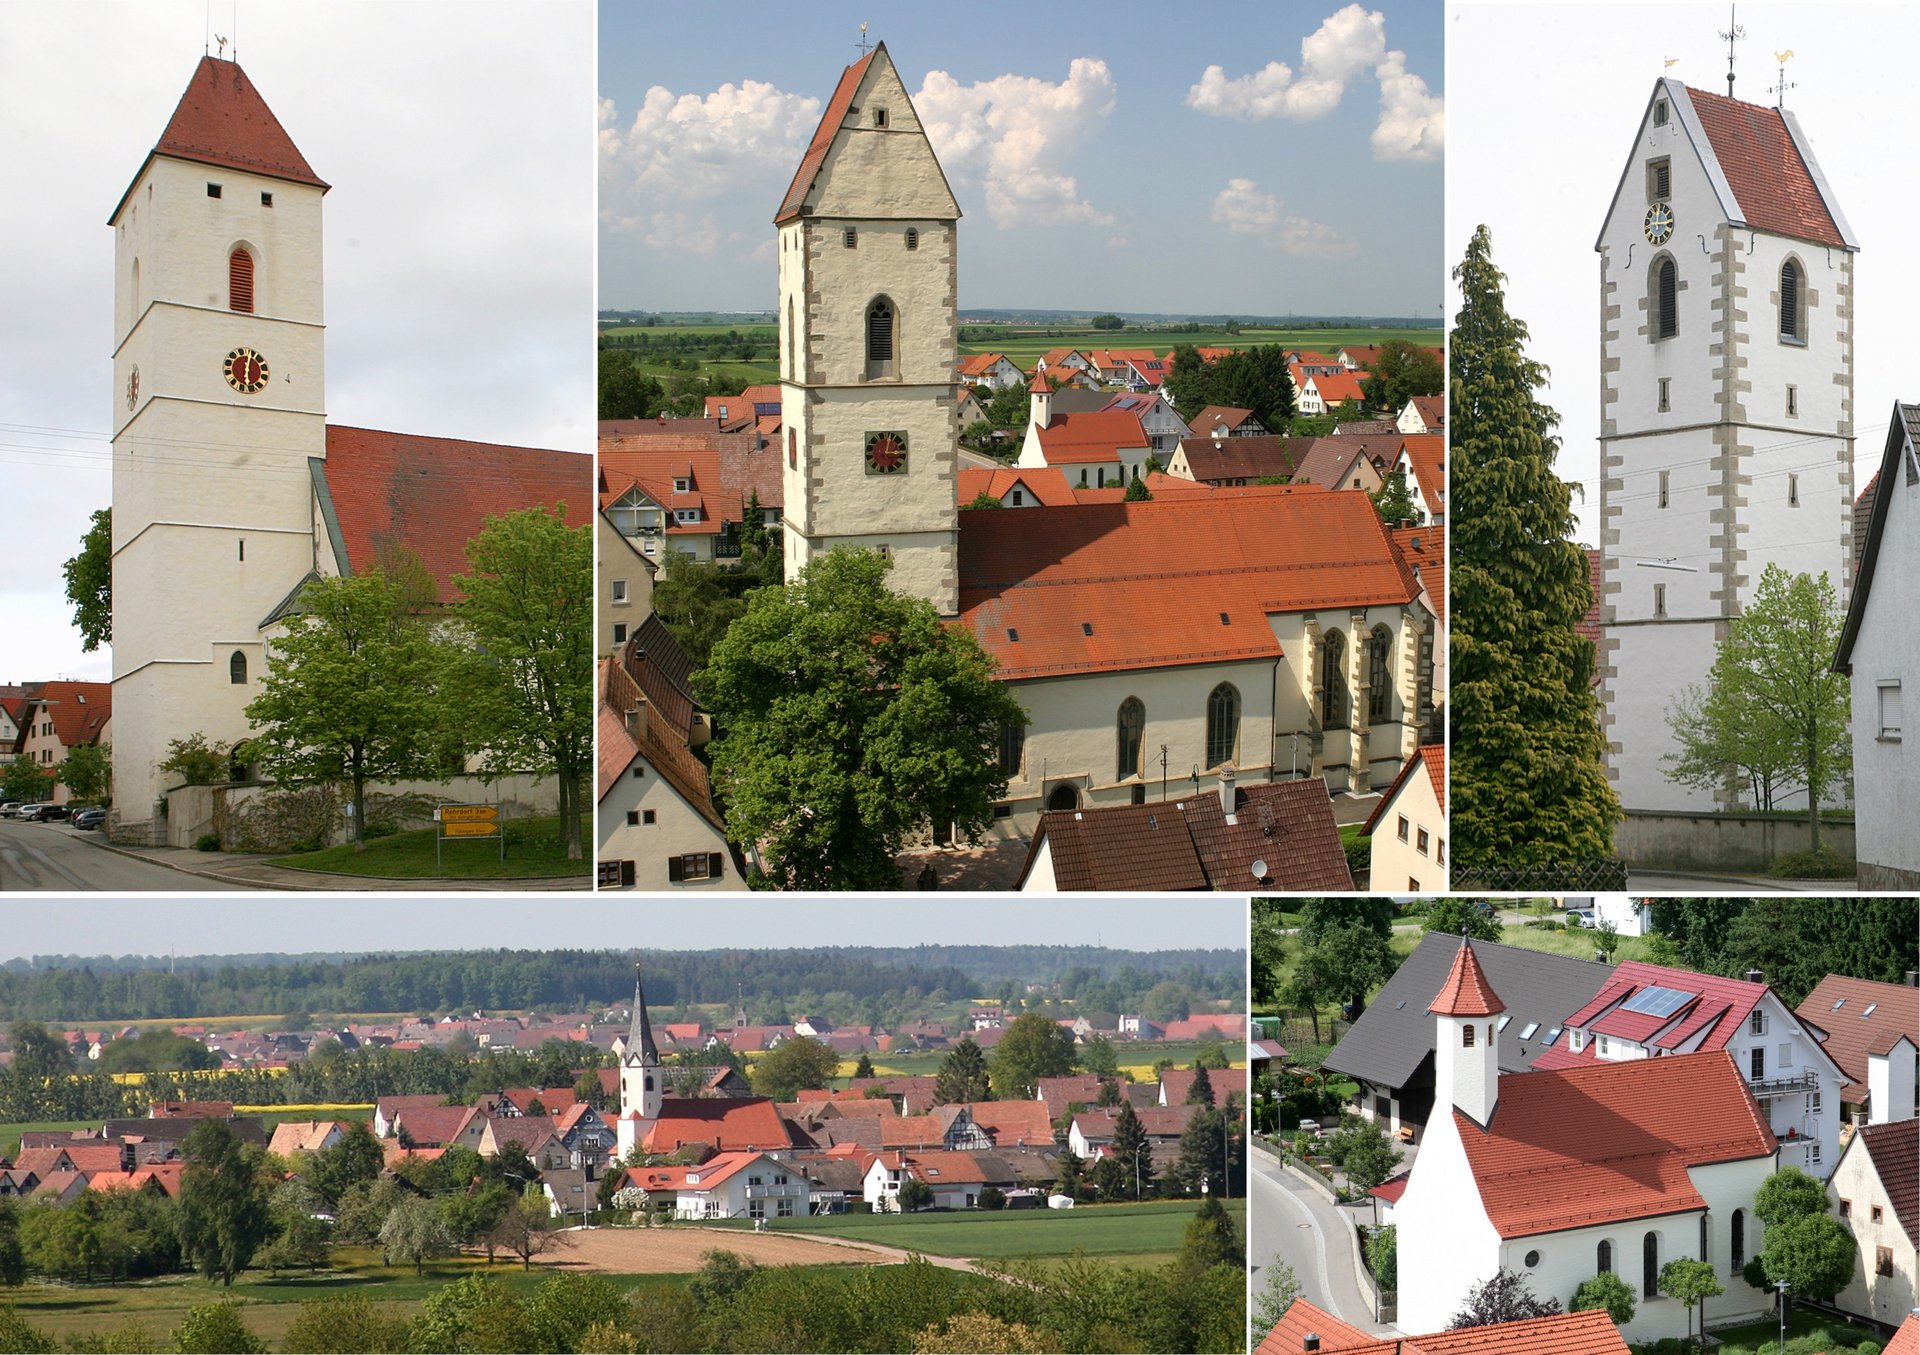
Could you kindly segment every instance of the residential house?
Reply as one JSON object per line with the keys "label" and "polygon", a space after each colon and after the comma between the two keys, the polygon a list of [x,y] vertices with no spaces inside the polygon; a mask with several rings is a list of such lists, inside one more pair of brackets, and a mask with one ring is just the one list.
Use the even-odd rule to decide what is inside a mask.
{"label": "residential house", "polygon": [[1350,372],[1327,373],[1312,373],[1296,366],[1289,370],[1296,392],[1296,408],[1301,415],[1320,416],[1347,405],[1359,405],[1364,403],[1361,378]]}
{"label": "residential house", "polygon": [[1535,1069],[1568,1067],[1593,1062],[1654,1059],[1706,1050],[1725,1050],[1734,1057],[1780,1143],[1780,1165],[1794,1165],[1823,1180],[1837,1161],[1840,1092],[1847,1078],[1824,1049],[1818,1032],[1792,1012],[1753,969],[1740,981],[1632,961],[1621,963],[1591,1001],[1566,1019],[1566,1037],[1535,1061]]}
{"label": "residential house", "polygon": [[[738,396],[706,396],[704,403],[704,417],[717,421],[723,431],[735,432],[757,428],[766,436],[771,436],[779,427],[782,412],[780,387],[776,384],[747,386]],[[771,427],[764,425],[770,419]]]}
{"label": "residential house", "polygon": [[447,1098],[441,1095],[429,1094],[377,1097],[372,1125],[376,1138],[385,1139],[395,1136],[398,1114],[404,1110],[441,1107]]}
{"label": "residential house", "polygon": [[1170,365],[1170,358],[1163,358],[1149,353],[1142,356],[1129,358],[1126,364],[1128,373],[1124,383],[1131,389],[1138,391],[1157,391],[1161,388]]}
{"label": "residential house", "polygon": [[1024,380],[1024,375],[1017,365],[1000,353],[983,353],[962,357],[956,366],[961,380],[972,385],[983,386],[996,390],[1012,386]]}
{"label": "residential house", "polygon": [[1400,454],[1400,438],[1385,439],[1354,437],[1329,437],[1314,438],[1312,447],[1298,461],[1294,479],[1321,485],[1330,490],[1360,490],[1370,495],[1378,491]]}
{"label": "residential house", "polygon": [[1070,348],[1056,348],[1047,351],[1035,364],[1034,371],[1046,371],[1057,377],[1073,371],[1094,375],[1094,364],[1086,354],[1079,350]]}
{"label": "residential house", "polygon": [[1168,453],[1191,434],[1191,430],[1175,411],[1155,382],[1154,389],[1142,392],[1129,392],[1113,396],[1100,407],[1100,412],[1115,412],[1132,413],[1138,417],[1152,452],[1164,462]]}
{"label": "residential house", "polygon": [[1841,1223],[1851,1231],[1857,1247],[1853,1276],[1833,1302],[1844,1311],[1889,1326],[1920,1306],[1916,1280],[1920,1267],[1915,1245],[1920,1244],[1920,1121],[1910,1117],[1897,1122],[1865,1125],[1852,1134],[1826,1190]]}
{"label": "residential house", "polygon": [[1089,355],[1099,379],[1111,386],[1129,385],[1141,381],[1140,372],[1154,364],[1164,364],[1164,357],[1149,350],[1121,350],[1097,349]]}
{"label": "residential house", "polygon": [[[1920,802],[1920,756],[1906,746],[1904,707],[1910,700],[1920,712],[1920,629],[1911,622],[1920,609],[1920,580],[1912,563],[1920,557],[1920,405],[1896,403],[1884,447],[1863,539],[1859,541],[1853,584],[1834,668],[1851,680],[1851,730],[1855,784],[1863,789],[1855,808],[1857,880],[1862,889],[1912,889],[1920,885],[1920,835],[1913,832],[1913,807]],[[1857,517],[1854,536],[1862,538]]]}
{"label": "residential house", "polygon": [[1400,451],[1387,474],[1404,478],[1419,514],[1414,520],[1416,526],[1429,519],[1436,524],[1444,524],[1446,514],[1445,443],[1444,434],[1404,434],[1400,439]]}
{"label": "residential house", "polygon": [[1794,1015],[1821,1035],[1824,1050],[1849,1080],[1839,1096],[1847,1116],[1855,1123],[1885,1123],[1914,1118],[1917,1098],[1915,1049],[1920,1047],[1920,994],[1912,984],[1898,985],[1829,974],[1809,993]]}
{"label": "residential house", "polygon": [[653,586],[661,565],[642,551],[640,538],[621,533],[603,508],[595,516],[596,626],[596,654],[605,659],[625,643],[641,619],[651,614]]}
{"label": "residential house", "polygon": [[1448,880],[1445,746],[1427,743],[1415,751],[1374,808],[1364,826],[1371,843],[1369,888],[1399,893],[1403,879],[1408,893],[1438,893],[1446,890]]}
{"label": "residential house", "polygon": [[569,1218],[582,1221],[590,1212],[598,1207],[597,1188],[589,1172],[576,1168],[552,1168],[543,1170],[539,1186],[549,1205],[550,1215],[564,1226]]}
{"label": "residential house", "polygon": [[338,1143],[352,1129],[349,1122],[334,1120],[326,1121],[308,1120],[304,1121],[285,1121],[275,1126],[268,1147],[269,1153],[288,1158],[299,1152],[317,1153]]}
{"label": "residential house", "polygon": [[601,887],[664,890],[738,888],[740,868],[727,841],[724,821],[714,804],[707,768],[691,751],[708,741],[711,725],[690,696],[690,664],[658,617],[650,615],[614,658],[601,662],[597,760],[597,859]]}
{"label": "residential house", "polygon": [[[46,771],[56,771],[72,750],[84,746],[110,747],[113,683],[72,681],[64,679],[40,683],[32,695],[23,699],[18,720],[17,757]],[[57,778],[51,799],[57,803],[67,803],[73,796],[64,781]]]}
{"label": "residential house", "polygon": [[1353,886],[1324,782],[1311,778],[1238,787],[1230,767],[1223,768],[1217,793],[1188,793],[1180,799],[1043,812],[1021,871],[1019,889],[1028,892],[1175,890],[1350,890]]}
{"label": "residential house", "polygon": [[1217,424],[1215,434],[1182,438],[1168,459],[1166,469],[1169,476],[1218,487],[1252,486],[1263,480],[1292,480],[1297,476],[1300,462],[1317,439],[1267,436],[1243,436],[1220,433]]}
{"label": "residential house", "polygon": [[784,495],[778,443],[754,428],[737,432],[676,433],[640,420],[632,432],[610,433],[608,424],[601,424],[598,463],[598,505],[618,533],[638,543],[638,554],[670,570],[672,553],[728,564],[740,559],[743,516],[756,502],[763,522],[771,529],[781,523]]}
{"label": "residential house", "polygon": [[1399,1255],[1398,1326],[1415,1331],[1439,1328],[1450,1320],[1468,1289],[1505,1269],[1516,1272],[1536,1296],[1562,1298],[1595,1273],[1615,1271],[1635,1289],[1638,1310],[1620,1334],[1641,1343],[1686,1333],[1693,1311],[1658,1291],[1660,1268],[1680,1257],[1707,1261],[1727,1294],[1713,1303],[1716,1321],[1753,1320],[1768,1311],[1769,1295],[1746,1285],[1741,1268],[1763,1241],[1751,1201],[1776,1166],[1777,1139],[1727,1049],[1545,1069],[1501,1075],[1496,1020],[1507,1008],[1470,940],[1459,940],[1448,976],[1426,1011],[1435,1026],[1438,1102],[1395,1214]]}
{"label": "residential house", "polygon": [[1447,397],[1443,395],[1417,396],[1410,398],[1397,417],[1396,426],[1399,432],[1410,435],[1444,433]]}
{"label": "residential house", "polygon": [[[1195,1105],[1134,1107],[1134,1112],[1149,1143],[1148,1163],[1158,1175],[1177,1162],[1181,1137],[1201,1108]],[[1077,1155],[1091,1163],[1112,1154],[1115,1129],[1119,1112],[1112,1109],[1094,1107],[1073,1115],[1069,1130],[1068,1146]]]}
{"label": "residential house", "polygon": [[864,1177],[862,1194],[874,1212],[898,1212],[898,1189],[907,1180],[919,1180],[933,1191],[932,1208],[978,1208],[980,1193],[991,1187],[1009,1193],[1021,1187],[1020,1171],[1006,1156],[991,1152],[891,1151],[875,1155]]}
{"label": "residential house", "polygon": [[1629,1348],[1605,1310],[1596,1309],[1436,1332],[1422,1336],[1381,1338],[1349,1325],[1304,1299],[1295,1299],[1281,1319],[1258,1344],[1253,1355],[1407,1355],[1605,1355],[1629,1355]]}
{"label": "residential house", "polygon": [[28,700],[23,688],[11,687],[0,687],[0,768],[11,762],[19,755],[18,748],[22,732],[21,722]]}
{"label": "residential house", "polygon": [[[1215,1068],[1208,1071],[1208,1080],[1213,1093],[1213,1105],[1223,1108],[1232,1105],[1246,1108],[1249,1073],[1247,1068]],[[1163,1107],[1176,1107],[1189,1103],[1198,1074],[1195,1070],[1174,1068],[1162,1072],[1158,1085],[1157,1104]]]}
{"label": "residential house", "polygon": [[403,1145],[426,1149],[460,1146],[480,1152],[489,1128],[489,1118],[473,1106],[436,1106],[407,1107],[399,1109],[394,1116],[394,1137]]}
{"label": "residential house", "polygon": [[1199,438],[1231,437],[1236,438],[1269,436],[1271,431],[1247,408],[1208,406],[1200,410],[1190,422],[1191,436]]}
{"label": "residential house", "polygon": [[616,1147],[617,1134],[612,1124],[587,1102],[575,1102],[554,1116],[555,1131],[568,1152],[571,1167],[585,1172],[588,1179],[593,1179],[608,1162]]}
{"label": "residential house", "polygon": [[956,395],[955,423],[957,427],[963,430],[970,428],[974,423],[984,420],[986,416],[985,407],[974,387],[962,384]]}

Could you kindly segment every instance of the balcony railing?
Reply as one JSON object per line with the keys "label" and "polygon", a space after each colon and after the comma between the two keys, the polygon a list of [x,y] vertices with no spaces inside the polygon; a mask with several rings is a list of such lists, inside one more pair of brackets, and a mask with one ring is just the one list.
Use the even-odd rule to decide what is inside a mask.
{"label": "balcony railing", "polygon": [[1818,1080],[1814,1070],[1808,1070],[1800,1074],[1758,1079],[1749,1078],[1748,1086],[1756,1099],[1797,1093],[1802,1094],[1818,1088]]}

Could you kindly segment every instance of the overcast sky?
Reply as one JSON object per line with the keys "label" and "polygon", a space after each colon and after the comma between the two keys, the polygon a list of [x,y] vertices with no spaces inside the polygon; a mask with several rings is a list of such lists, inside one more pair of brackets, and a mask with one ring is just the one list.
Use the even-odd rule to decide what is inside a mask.
{"label": "overcast sky", "polygon": [[[1127,949],[1243,948],[1247,943],[1248,907],[1246,899],[1186,895],[1170,900],[1087,897],[1083,906],[1064,908],[1017,898],[969,898],[951,909],[907,896],[877,899],[755,896],[727,902],[724,908],[586,895],[465,896],[451,898],[347,896],[257,899],[237,895],[113,902],[57,898],[5,907],[9,916],[0,931],[0,961],[39,954],[184,954],[510,948],[714,949],[748,947],[1081,944]],[[84,909],[89,925],[76,931],[66,908]]]}
{"label": "overcast sky", "polygon": [[737,0],[719,11],[699,5],[603,5],[601,15],[601,306],[616,309],[773,309],[775,289],[772,217],[844,67],[858,59],[859,23],[888,45],[962,208],[959,306],[1243,314],[1439,315],[1443,113],[1440,7],[1425,0],[1366,5],[1236,0],[1186,8],[1127,3],[1074,11],[1001,3],[875,8],[832,0],[806,5]]}
{"label": "overcast sky", "polygon": [[319,176],[333,185],[325,201],[326,354],[330,421],[400,431],[588,452],[593,428],[593,5],[585,0],[270,5],[234,0],[143,0],[139,3],[0,4],[0,181],[8,184],[0,233],[0,471],[7,479],[0,579],[0,683],[60,677],[110,678],[108,652],[81,653],[59,567],[77,548],[91,511],[109,502],[113,238],[106,219],[163,129],[201,57],[207,27],[238,41],[240,63]]}
{"label": "overcast sky", "polygon": [[[1494,263],[1508,275],[1507,305],[1531,330],[1530,354],[1553,370],[1546,401],[1562,415],[1560,474],[1585,484],[1581,539],[1598,545],[1598,257],[1593,247],[1655,82],[1664,72],[1694,88],[1726,94],[1728,7],[1725,3],[1637,5],[1459,3],[1449,6],[1447,41],[1456,91],[1449,108],[1448,267],[1458,263],[1477,224],[1489,224]],[[1894,399],[1920,399],[1913,320],[1920,294],[1920,252],[1912,247],[1918,201],[1912,169],[1920,163],[1920,121],[1910,116],[1912,82],[1901,63],[1885,57],[1920,42],[1920,7],[1896,4],[1741,5],[1736,16],[1746,36],[1736,44],[1736,98],[1771,105],[1779,69],[1773,54],[1788,49],[1786,107],[1794,113],[1862,249],[1856,257],[1856,474],[1862,488],[1881,452]],[[1449,286],[1448,317],[1458,310],[1458,293]]]}

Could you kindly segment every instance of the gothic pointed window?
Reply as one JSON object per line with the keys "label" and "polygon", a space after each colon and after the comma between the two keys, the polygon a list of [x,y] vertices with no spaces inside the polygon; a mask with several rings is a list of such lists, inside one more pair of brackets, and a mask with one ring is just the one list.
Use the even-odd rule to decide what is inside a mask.
{"label": "gothic pointed window", "polygon": [[1781,266],[1779,281],[1779,337],[1784,342],[1792,344],[1804,344],[1806,340],[1802,299],[1803,279],[1799,265],[1790,259]]}
{"label": "gothic pointed window", "polygon": [[1653,265],[1653,306],[1654,334],[1657,339],[1673,338],[1677,333],[1677,268],[1671,256],[1661,256]]}
{"label": "gothic pointed window", "polygon": [[1345,637],[1339,630],[1327,632],[1322,643],[1321,683],[1322,687],[1321,714],[1323,728],[1345,728],[1349,723],[1348,693],[1345,672]]}
{"label": "gothic pointed window", "polygon": [[1658,1296],[1659,1249],[1658,1237],[1655,1232],[1649,1231],[1643,1237],[1643,1296],[1650,1299]]}
{"label": "gothic pointed window", "polygon": [[895,373],[895,335],[896,313],[893,303],[882,296],[872,302],[866,314],[867,378],[890,377]]}
{"label": "gothic pointed window", "polygon": [[229,258],[229,308],[234,312],[254,312],[254,260],[252,254],[242,246],[231,251]]}
{"label": "gothic pointed window", "polygon": [[1238,690],[1229,683],[1221,683],[1210,693],[1207,704],[1206,749],[1208,767],[1217,767],[1235,759],[1241,705]]}
{"label": "gothic pointed window", "polygon": [[1391,632],[1385,625],[1375,626],[1371,636],[1369,654],[1369,722],[1382,722],[1389,718],[1392,691],[1391,658],[1393,641]]}
{"label": "gothic pointed window", "polygon": [[234,685],[244,685],[248,679],[248,664],[245,654],[241,651],[236,650],[231,654],[229,667],[230,677],[230,683]]}
{"label": "gothic pointed window", "polygon": [[1744,1266],[1746,1260],[1745,1249],[1745,1220],[1744,1209],[1734,1209],[1731,1218],[1731,1249],[1730,1264],[1732,1268],[1738,1269]]}
{"label": "gothic pointed window", "polygon": [[1141,764],[1145,720],[1143,703],[1137,698],[1129,697],[1119,706],[1116,728],[1116,780],[1124,780],[1141,775]]}
{"label": "gothic pointed window", "polygon": [[1613,1248],[1610,1240],[1602,1239],[1597,1246],[1596,1265],[1597,1273],[1604,1274],[1612,1272],[1613,1263]]}

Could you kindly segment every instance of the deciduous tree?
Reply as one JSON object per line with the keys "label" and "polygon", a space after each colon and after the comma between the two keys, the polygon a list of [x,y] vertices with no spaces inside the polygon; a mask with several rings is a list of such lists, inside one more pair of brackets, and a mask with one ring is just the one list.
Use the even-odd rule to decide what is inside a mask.
{"label": "deciduous tree", "polygon": [[74,607],[73,624],[82,634],[82,650],[90,652],[112,641],[112,572],[111,509],[107,508],[92,513],[78,553],[63,565],[67,597]]}
{"label": "deciduous tree", "polygon": [[267,1198],[258,1180],[258,1151],[249,1149],[222,1119],[201,1119],[188,1134],[181,1148],[185,1166],[178,1197],[181,1247],[205,1278],[216,1278],[227,1288],[270,1235],[271,1225]]}
{"label": "deciduous tree", "polygon": [[1049,1018],[1033,1012],[1022,1013],[1006,1028],[991,1057],[991,1083],[998,1100],[1032,1100],[1040,1078],[1064,1076],[1073,1070],[1074,1048],[1070,1035]]}
{"label": "deciduous tree", "polygon": [[952,829],[971,841],[986,828],[1007,781],[997,758],[1002,727],[1026,723],[1025,710],[992,675],[993,662],[969,632],[944,625],[930,602],[897,594],[887,585],[888,560],[870,551],[838,549],[810,563],[797,582],[752,593],[746,611],[715,647],[703,680],[722,734],[711,747],[715,779],[734,841],[764,843],[767,874],[780,888],[897,888],[901,879],[893,859],[913,831]]}
{"label": "deciduous tree", "polygon": [[1636,1309],[1634,1290],[1614,1272],[1603,1272],[1583,1281],[1576,1289],[1568,1305],[1569,1313],[1604,1308],[1616,1326],[1624,1326],[1632,1320]]}
{"label": "deciduous tree", "polygon": [[1558,1314],[1562,1310],[1556,1298],[1538,1299],[1530,1291],[1523,1277],[1503,1267],[1489,1280],[1470,1286],[1463,1299],[1463,1306],[1449,1323],[1448,1330],[1492,1325]]}
{"label": "deciduous tree", "polygon": [[1448,897],[1432,901],[1423,920],[1424,930],[1428,933],[1498,942],[1502,934],[1501,923],[1493,911],[1482,906],[1480,901],[1468,898]]}
{"label": "deciduous tree", "polygon": [[1571,485],[1554,473],[1557,415],[1536,397],[1547,370],[1525,354],[1526,325],[1509,315],[1484,225],[1453,274],[1464,296],[1449,346],[1450,538],[1452,579],[1450,810],[1456,868],[1481,869],[1573,863],[1609,857],[1620,806],[1603,767],[1604,738],[1592,685],[1596,649],[1575,629],[1593,603],[1587,557],[1572,540]]}
{"label": "deciduous tree", "polygon": [[1362,383],[1363,396],[1369,405],[1397,414],[1413,397],[1440,395],[1446,388],[1446,374],[1439,357],[1431,348],[1412,344],[1404,340],[1391,339],[1381,345],[1371,367],[1371,374]]}
{"label": "deciduous tree", "polygon": [[1661,1293],[1681,1301],[1688,1314],[1689,1334],[1691,1339],[1694,1307],[1700,1306],[1704,1332],[1704,1300],[1723,1294],[1725,1290],[1717,1279],[1714,1266],[1710,1262],[1687,1258],[1678,1258],[1665,1264],[1659,1271],[1657,1287]]}
{"label": "deciduous tree", "polygon": [[776,1047],[759,1058],[753,1066],[750,1076],[756,1094],[770,1097],[777,1101],[792,1101],[799,1090],[824,1088],[839,1072],[839,1055],[827,1045],[810,1037],[801,1036],[784,1040]]}

